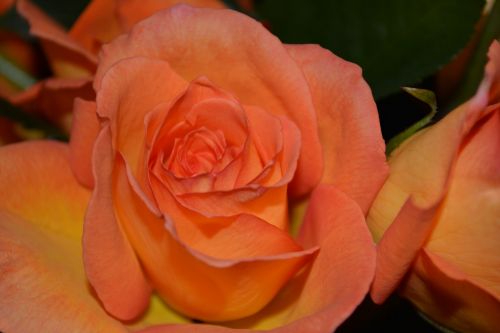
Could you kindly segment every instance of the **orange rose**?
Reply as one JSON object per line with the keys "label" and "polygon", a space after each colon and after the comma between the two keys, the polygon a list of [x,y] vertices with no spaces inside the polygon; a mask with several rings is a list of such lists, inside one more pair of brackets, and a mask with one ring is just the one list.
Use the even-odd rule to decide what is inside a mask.
{"label": "orange rose", "polygon": [[[153,303],[158,312],[164,325],[149,328],[144,332],[232,332],[233,328],[273,329],[277,332],[331,332],[357,307],[369,288],[374,272],[374,247],[363,217],[386,175],[384,150],[374,100],[357,67],[314,45],[293,46],[282,44],[255,20],[230,10],[210,10],[179,6],[152,16],[103,48],[94,83],[96,101],[76,100],[69,158],[62,144],[23,144],[0,150],[0,157],[9,170],[0,172],[2,182],[37,182],[32,186],[17,185],[23,193],[0,198],[0,211],[10,213],[1,219],[0,247],[27,259],[13,267],[0,265],[0,273],[11,269],[9,279],[0,288],[0,315],[0,330],[36,326],[37,320],[23,322],[23,306],[29,305],[35,316],[43,312],[46,327],[73,330],[83,324],[105,332],[117,330],[117,321],[105,316],[85,286],[82,266],[98,300],[113,317],[130,322],[136,320],[149,305],[152,289],[170,306]],[[289,235],[288,198],[310,198],[300,232],[295,239]],[[83,266],[76,258],[80,249],[75,245],[88,192],[69,179],[69,164],[79,181],[92,189],[83,227]],[[72,284],[65,259],[53,254],[72,249],[72,273],[80,284]],[[58,288],[51,279],[36,279],[44,269],[65,282]],[[36,232],[24,234],[21,228],[41,230],[51,235],[40,241]],[[29,171],[18,177],[24,156],[30,156]],[[71,318],[81,306],[81,316],[59,325],[54,318]],[[9,289],[21,278],[25,279],[23,290]],[[57,243],[55,249],[36,251],[47,242]],[[39,211],[40,201],[51,202],[50,210]],[[76,235],[60,243],[57,233]],[[22,202],[30,203],[31,213],[27,214]],[[46,291],[44,298],[26,298]],[[65,300],[67,311],[61,306],[54,300]],[[195,318],[212,324],[193,324]]]}
{"label": "orange rose", "polygon": [[418,133],[402,145],[390,158],[390,175],[371,208],[368,221],[371,230],[379,244],[378,248],[377,271],[371,293],[373,299],[380,304],[401,283],[402,293],[416,304],[424,312],[441,324],[466,332],[496,332],[500,330],[500,195],[500,46],[497,41],[491,45],[485,77],[476,95],[435,125]]}

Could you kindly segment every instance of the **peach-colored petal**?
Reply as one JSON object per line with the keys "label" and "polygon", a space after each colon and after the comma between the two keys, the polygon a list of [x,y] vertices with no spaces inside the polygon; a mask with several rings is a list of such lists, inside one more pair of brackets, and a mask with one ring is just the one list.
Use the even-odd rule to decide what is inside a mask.
{"label": "peach-colored petal", "polygon": [[449,325],[459,332],[471,332],[486,333],[495,332],[500,329],[500,301],[487,292],[470,282],[466,276],[451,265],[446,263],[440,257],[423,250],[415,264],[415,269],[404,284],[403,295],[411,299],[416,306],[424,311],[429,317],[438,322],[442,321],[442,325]]}
{"label": "peach-colored petal", "polygon": [[462,149],[458,158],[444,206],[439,217],[439,222],[433,232],[432,237],[424,248],[430,252],[438,255],[447,262],[459,268],[469,280],[487,290],[500,301],[500,242],[498,237],[500,230],[500,104],[495,107],[496,111],[475,126],[474,131],[470,134],[466,144]]}
{"label": "peach-colored petal", "polygon": [[100,126],[96,111],[96,106],[94,102],[87,101],[77,98],[74,104],[70,143],[70,162],[74,175],[80,183],[89,188],[93,188],[94,182],[92,171],[92,153],[95,141],[99,132]]}
{"label": "peach-colored petal", "polygon": [[[298,274],[277,296],[268,306],[254,316],[244,319],[224,324],[239,329],[269,330],[274,333],[297,332],[319,333],[332,332],[351,314],[367,293],[374,274],[375,264],[375,247],[365,223],[363,214],[358,205],[343,193],[328,185],[320,185],[313,193],[304,224],[299,239],[305,247],[315,244],[320,246],[320,250],[312,265]],[[159,327],[145,332],[167,332],[167,328],[175,332],[184,332],[180,327],[163,326],[164,331]],[[200,332],[218,332],[215,327],[200,326]],[[221,332],[232,332],[226,328],[219,328]]]}
{"label": "peach-colored petal", "polygon": [[[219,260],[202,254],[190,248],[178,238],[174,225],[167,215],[160,217],[150,208],[151,204],[146,196],[140,193],[139,185],[131,178],[131,173],[126,171],[123,161],[118,160],[114,169],[116,179],[114,192],[116,215],[146,270],[154,288],[173,308],[191,317],[214,321],[220,321],[242,317],[254,313],[267,304],[283,285],[311,256],[317,250],[313,248],[307,250],[269,256],[235,260]],[[186,290],[190,290],[189,297],[186,297]]]}
{"label": "peach-colored petal", "polygon": [[129,35],[119,37],[103,48],[100,65],[96,74],[95,87],[99,89],[103,75],[111,66],[121,59],[133,56],[157,57],[166,60],[176,72],[188,80],[202,76],[206,76],[217,86],[228,91],[235,96],[245,105],[256,105],[268,112],[288,115],[299,127],[302,134],[302,147],[296,175],[292,187],[293,195],[304,194],[311,190],[321,177],[322,167],[321,147],[318,139],[316,118],[309,90],[300,69],[290,57],[278,39],[271,35],[261,24],[242,14],[227,10],[202,10],[184,6],[177,6],[167,11],[163,11],[137,24]]}
{"label": "peach-colored petal", "polygon": [[179,238],[187,245],[199,252],[211,257],[222,259],[239,259],[275,255],[302,250],[286,231],[286,226],[275,226],[255,216],[243,213],[228,217],[207,217],[188,210],[179,205],[169,193],[165,191],[162,198],[161,210],[166,212],[174,225]]}
{"label": "peach-colored petal", "polygon": [[373,204],[368,217],[368,224],[376,240],[382,239],[379,244],[376,276],[370,293],[375,302],[381,302],[394,290],[432,230],[435,219],[430,216],[440,212],[442,203],[450,185],[450,175],[456,167],[459,150],[463,147],[476,126],[493,112],[493,108],[487,108],[489,91],[492,83],[497,75],[498,69],[489,63],[485,77],[475,96],[432,127],[423,130],[412,137],[394,152],[390,159],[390,175]]}
{"label": "peach-colored petal", "polygon": [[91,75],[95,70],[97,61],[96,57],[85,49],[79,44],[68,36],[64,29],[46,15],[38,8],[28,0],[19,0],[17,4],[17,8],[19,12],[30,24],[30,33],[41,39],[42,45],[49,59],[53,71],[60,77],[86,77]]}
{"label": "peach-colored petal", "polygon": [[232,216],[243,213],[255,216],[284,230],[288,230],[287,209],[287,190],[285,185],[277,188],[267,189],[260,188],[255,190],[249,189],[245,189],[228,192],[219,192],[187,194],[177,196],[177,201],[185,207],[191,210],[208,217],[225,217]]}
{"label": "peach-colored petal", "polygon": [[21,93],[11,97],[10,100],[13,104],[21,107],[29,112],[37,113],[50,120],[50,121],[69,133],[71,126],[71,114],[73,107],[74,99],[77,97],[94,100],[95,96],[92,87],[92,81],[89,79],[76,79],[51,78],[37,83]]}
{"label": "peach-colored petal", "polygon": [[95,145],[93,159],[99,161],[94,167],[94,174],[95,186],[85,219],[83,238],[83,255],[86,272],[89,280],[107,311],[120,319],[129,320],[134,318],[141,314],[148,305],[151,290],[136,256],[120,225],[115,217],[113,206],[114,204],[111,189],[113,179],[112,172],[114,156],[111,146],[111,135],[109,131],[109,126],[105,126],[100,132]]}
{"label": "peach-colored petal", "polygon": [[329,51],[315,45],[287,45],[287,50],[301,68],[307,80],[312,96],[318,119],[319,134],[323,150],[324,162],[324,168],[322,183],[333,184],[350,196],[360,205],[366,214],[377,193],[387,176],[388,172],[385,155],[385,146],[381,133],[376,105],[369,87],[363,78],[359,67],[334,55]]}
{"label": "peach-colored petal", "polygon": [[105,314],[99,304],[91,295],[85,276],[81,259],[81,236],[84,213],[89,195],[88,191],[78,185],[71,173],[68,161],[68,149],[64,144],[52,142],[32,142],[0,147],[0,183],[3,189],[10,189],[0,191],[0,330],[4,332],[124,332],[123,327]]}

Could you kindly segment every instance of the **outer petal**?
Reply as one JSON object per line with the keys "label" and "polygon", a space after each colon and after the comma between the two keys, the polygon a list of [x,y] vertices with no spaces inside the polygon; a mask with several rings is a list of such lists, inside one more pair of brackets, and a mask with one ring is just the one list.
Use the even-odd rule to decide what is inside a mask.
{"label": "outer petal", "polygon": [[69,132],[71,127],[71,112],[73,108],[74,99],[77,97],[94,100],[95,96],[90,79],[71,79],[51,78],[40,82],[32,86],[25,91],[9,99],[13,104],[17,105],[30,112],[40,114],[44,117],[51,120],[55,124]]}
{"label": "outer petal", "polygon": [[82,47],[92,54],[97,54],[103,43],[108,42],[120,34],[125,32],[118,20],[116,13],[117,0],[92,0],[71,28],[68,35]]}
{"label": "outer petal", "polygon": [[84,211],[90,194],[75,182],[68,165],[68,151],[65,145],[52,142],[28,142],[0,148],[0,184],[4,190],[0,192],[0,330],[4,332],[44,332],[124,332],[123,327],[105,314],[96,300],[92,297],[82,268],[80,240]]}
{"label": "outer petal", "polygon": [[313,193],[298,240],[305,247],[315,244],[320,245],[320,250],[313,264],[294,278],[269,306],[255,316],[229,325],[236,327],[250,327],[256,329],[267,329],[277,327],[273,332],[307,332],[314,333],[332,332],[349,316],[364,298],[373,279],[375,267],[375,247],[365,223],[363,213],[354,201],[330,185],[320,185]]}
{"label": "outer petal", "polygon": [[31,28],[30,32],[42,40],[42,44],[51,64],[53,71],[60,77],[87,77],[95,71],[97,59],[94,55],[86,50],[75,41],[71,39],[61,27],[47,16],[37,7],[27,0],[19,0],[17,7],[19,12],[29,23]]}
{"label": "outer petal", "polygon": [[377,272],[371,292],[372,298],[377,302],[382,302],[394,290],[432,230],[435,218],[432,218],[438,211],[450,184],[450,173],[455,167],[460,147],[464,146],[474,127],[492,112],[493,108],[487,108],[491,85],[498,77],[497,59],[492,59],[487,67],[485,77],[476,95],[469,101],[461,106],[435,125],[416,134],[392,154],[390,161],[391,174],[376,199],[370,211],[368,219],[369,226],[377,240],[381,238],[383,233],[387,229],[379,245],[377,264]]}
{"label": "outer petal", "polygon": [[287,50],[301,68],[305,75],[311,92],[318,119],[319,133],[323,151],[324,161],[324,168],[322,183],[333,184],[346,193],[358,203],[366,214],[377,193],[387,176],[388,172],[385,155],[385,146],[381,133],[377,109],[369,87],[362,77],[360,68],[356,65],[346,61],[334,55],[329,51],[315,45],[287,45]]}
{"label": "outer petal", "polygon": [[116,220],[113,208],[114,204],[111,189],[113,178],[112,174],[114,155],[111,146],[111,136],[109,132],[109,126],[105,126],[101,131],[96,141],[93,159],[99,161],[94,167],[95,188],[86,214],[83,238],[83,249],[85,269],[89,280],[94,288],[107,311],[121,319],[130,320],[142,313],[148,305],[151,290],[133,250],[122,229]]}
{"label": "outer petal", "polygon": [[440,213],[438,223],[434,229],[431,238],[425,247],[428,252],[439,256],[446,262],[458,268],[469,281],[488,291],[500,301],[500,127],[500,104],[496,104],[494,112],[481,123],[477,124],[459,155],[444,206]]}
{"label": "outer petal", "polygon": [[95,141],[99,133],[100,127],[96,112],[96,106],[94,102],[86,101],[79,98],[75,100],[70,141],[70,163],[73,171],[78,181],[82,184],[89,188],[93,188],[94,182],[92,171],[92,153]]}
{"label": "outer petal", "polygon": [[411,299],[414,304],[432,318],[438,322],[442,321],[442,325],[448,325],[461,332],[473,332],[484,333],[495,332],[500,329],[500,319],[498,315],[500,311],[500,304],[499,300],[486,291],[470,282],[468,277],[464,275],[452,265],[444,264],[441,258],[424,250],[415,263],[415,268],[402,288],[403,295]]}
{"label": "outer petal", "polygon": [[93,0],[79,17],[69,32],[69,36],[71,37],[86,49],[94,54],[98,52],[103,43],[107,43],[122,33],[129,31],[134,24],[161,10],[182,2],[200,7],[225,8],[222,2],[215,0],[113,0]]}
{"label": "outer petal", "polygon": [[163,9],[182,3],[197,7],[213,8],[217,8],[221,9],[226,7],[222,1],[216,0],[145,0],[147,1],[139,0],[115,0],[117,3],[117,9],[118,17],[124,31],[129,31],[133,25]]}
{"label": "outer petal", "polygon": [[269,112],[287,115],[296,122],[302,133],[302,148],[295,180],[293,184],[293,195],[304,194],[311,190],[321,177],[322,167],[321,147],[318,139],[316,119],[308,87],[300,70],[279,41],[257,22],[242,14],[227,10],[196,9],[185,6],[177,6],[168,11],[163,11],[136,25],[129,35],[120,37],[103,48],[100,65],[96,74],[95,87],[99,89],[103,75],[109,67],[121,59],[133,56],[157,57],[166,60],[176,72],[188,80],[201,76],[206,76],[217,86],[230,92],[241,100],[242,104],[256,105]]}

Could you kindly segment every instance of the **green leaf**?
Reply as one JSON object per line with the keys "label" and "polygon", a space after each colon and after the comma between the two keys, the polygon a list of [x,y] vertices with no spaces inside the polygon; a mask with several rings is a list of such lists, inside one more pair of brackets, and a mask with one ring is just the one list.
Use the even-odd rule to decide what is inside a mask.
{"label": "green leaf", "polygon": [[437,106],[435,94],[431,91],[425,89],[421,89],[406,87],[402,89],[421,101],[425,103],[430,107],[431,111],[423,118],[405,130],[388,141],[386,148],[386,155],[389,156],[400,144],[413,135],[418,131],[426,126],[430,123],[437,112]]}
{"label": "green leaf", "polygon": [[263,0],[258,2],[257,12],[270,23],[271,31],[288,43],[317,43],[331,50],[336,54],[363,67],[365,78],[370,85],[376,98],[380,98],[398,90],[402,86],[411,85],[432,73],[451,59],[468,41],[480,16],[484,4],[484,0],[380,0],[376,1],[354,0],[317,0],[313,1],[293,0]]}
{"label": "green leaf", "polygon": [[27,73],[17,66],[11,61],[0,53],[0,77],[3,77],[19,89],[24,90],[35,83],[37,81]]}

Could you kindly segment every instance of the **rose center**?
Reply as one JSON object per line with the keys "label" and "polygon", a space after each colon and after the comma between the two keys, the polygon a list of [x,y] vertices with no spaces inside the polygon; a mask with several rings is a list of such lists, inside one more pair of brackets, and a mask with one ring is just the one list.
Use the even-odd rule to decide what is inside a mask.
{"label": "rose center", "polygon": [[181,138],[175,138],[173,147],[165,164],[166,168],[176,176],[181,178],[197,176],[203,174],[213,173],[225,154],[227,147],[226,141],[223,133],[219,130],[210,130],[204,127],[193,129]]}

